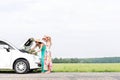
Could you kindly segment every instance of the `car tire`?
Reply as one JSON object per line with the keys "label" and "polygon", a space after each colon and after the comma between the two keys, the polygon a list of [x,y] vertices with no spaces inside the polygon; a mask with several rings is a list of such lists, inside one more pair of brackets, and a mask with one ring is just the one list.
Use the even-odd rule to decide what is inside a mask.
{"label": "car tire", "polygon": [[28,61],[27,61],[23,59],[20,59],[16,61],[14,65],[14,69],[16,73],[23,74],[28,72],[29,70],[29,65]]}

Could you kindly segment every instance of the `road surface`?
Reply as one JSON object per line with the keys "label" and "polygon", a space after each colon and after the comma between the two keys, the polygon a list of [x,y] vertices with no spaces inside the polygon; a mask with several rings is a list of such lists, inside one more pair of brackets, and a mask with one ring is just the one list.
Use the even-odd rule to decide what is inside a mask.
{"label": "road surface", "polygon": [[0,80],[120,80],[120,73],[114,73],[110,72],[112,73],[53,73],[49,74],[39,73],[33,73],[23,74],[9,73],[0,73]]}

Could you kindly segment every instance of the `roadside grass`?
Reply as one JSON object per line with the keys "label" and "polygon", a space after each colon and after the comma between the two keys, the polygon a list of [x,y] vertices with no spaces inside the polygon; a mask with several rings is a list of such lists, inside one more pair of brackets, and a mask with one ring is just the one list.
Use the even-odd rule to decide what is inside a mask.
{"label": "roadside grass", "polygon": [[[53,63],[52,73],[53,72],[120,72],[120,63]],[[0,70],[0,73],[16,73],[12,70]],[[38,73],[42,71],[39,69],[37,70],[32,71],[32,73]]]}
{"label": "roadside grass", "polygon": [[53,66],[53,70],[51,71],[56,72],[120,72],[120,63],[77,63],[79,64],[75,63],[65,63],[55,64],[54,62]]}

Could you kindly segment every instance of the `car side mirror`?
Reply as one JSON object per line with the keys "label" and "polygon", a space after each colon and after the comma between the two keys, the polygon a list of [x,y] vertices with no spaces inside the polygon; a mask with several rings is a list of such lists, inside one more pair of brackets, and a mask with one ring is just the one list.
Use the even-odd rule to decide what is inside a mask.
{"label": "car side mirror", "polygon": [[10,49],[8,45],[4,45],[3,48],[7,50],[7,52],[10,52]]}

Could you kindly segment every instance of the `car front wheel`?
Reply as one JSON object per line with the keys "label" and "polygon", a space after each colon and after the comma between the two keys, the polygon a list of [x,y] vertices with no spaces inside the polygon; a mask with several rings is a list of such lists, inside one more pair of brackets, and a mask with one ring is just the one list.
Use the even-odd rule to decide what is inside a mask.
{"label": "car front wheel", "polygon": [[29,70],[29,65],[27,61],[22,59],[20,59],[16,61],[14,65],[14,68],[15,72],[16,72],[20,74],[27,73]]}

